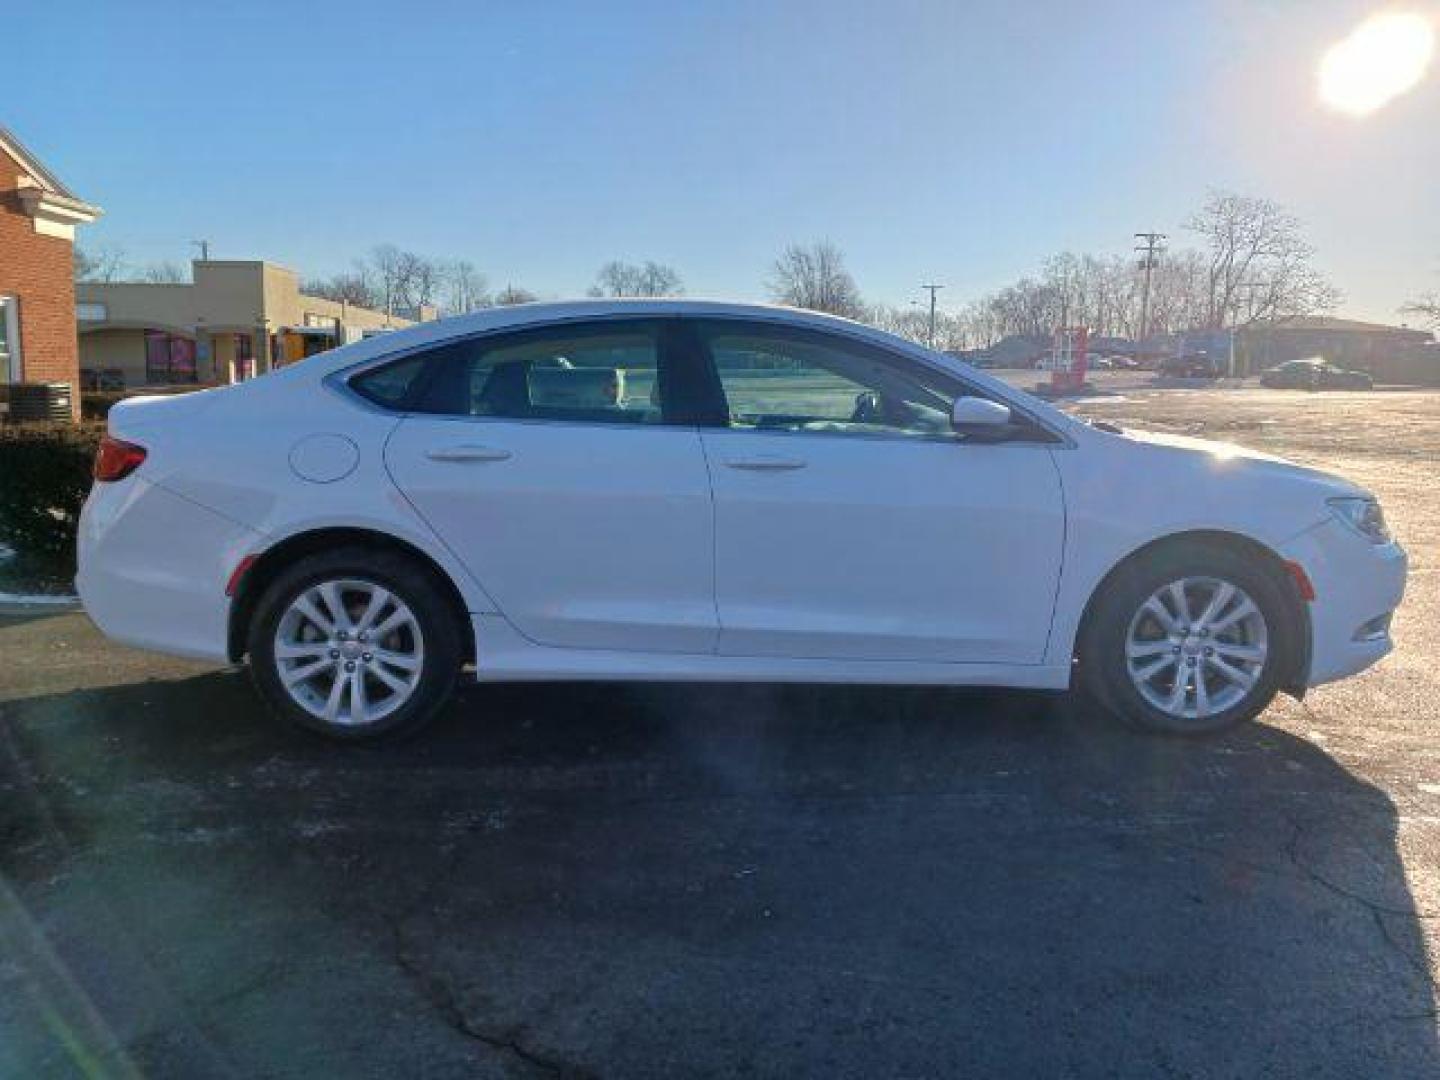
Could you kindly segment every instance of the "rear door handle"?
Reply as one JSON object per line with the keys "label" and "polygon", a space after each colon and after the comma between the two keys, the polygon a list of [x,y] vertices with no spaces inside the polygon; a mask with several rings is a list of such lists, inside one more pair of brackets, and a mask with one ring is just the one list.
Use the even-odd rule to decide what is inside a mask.
{"label": "rear door handle", "polygon": [[509,459],[512,455],[509,450],[480,445],[460,445],[433,449],[426,452],[426,457],[433,461],[444,462],[497,462]]}
{"label": "rear door handle", "polygon": [[806,467],[806,461],[774,455],[758,455],[753,457],[725,460],[726,466],[734,469],[750,471],[783,471],[800,469]]}

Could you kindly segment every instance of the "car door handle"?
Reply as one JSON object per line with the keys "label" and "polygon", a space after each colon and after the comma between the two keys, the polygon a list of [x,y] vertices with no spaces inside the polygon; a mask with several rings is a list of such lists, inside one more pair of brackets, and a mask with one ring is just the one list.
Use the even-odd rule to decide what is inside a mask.
{"label": "car door handle", "polygon": [[431,460],[441,462],[495,462],[507,460],[512,456],[511,452],[503,449],[480,445],[459,445],[428,450],[425,456]]}
{"label": "car door handle", "polygon": [[751,471],[783,471],[800,469],[806,467],[806,461],[773,455],[759,455],[754,457],[731,459],[725,461],[725,465],[730,468]]}

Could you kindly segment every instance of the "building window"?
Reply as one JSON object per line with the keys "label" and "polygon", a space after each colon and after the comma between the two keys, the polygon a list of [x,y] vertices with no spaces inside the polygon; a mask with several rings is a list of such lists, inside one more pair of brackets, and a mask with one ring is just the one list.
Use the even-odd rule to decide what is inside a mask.
{"label": "building window", "polygon": [[146,355],[146,383],[159,385],[197,382],[196,351],[194,340],[160,331],[145,331]]}
{"label": "building window", "polygon": [[8,382],[19,382],[22,378],[20,347],[19,307],[17,298],[0,295],[0,380]]}

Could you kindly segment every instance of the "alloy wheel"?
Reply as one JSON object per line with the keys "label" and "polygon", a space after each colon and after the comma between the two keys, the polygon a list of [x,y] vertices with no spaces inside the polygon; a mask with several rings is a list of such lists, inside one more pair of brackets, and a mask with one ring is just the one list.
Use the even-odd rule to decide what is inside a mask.
{"label": "alloy wheel", "polygon": [[1148,704],[1171,717],[1183,720],[1205,720],[1241,704],[1260,680],[1268,656],[1269,637],[1264,615],[1253,599],[1240,587],[1216,577],[1184,577],[1155,589],[1134,614],[1125,639],[1127,671],[1133,685]]}
{"label": "alloy wheel", "polygon": [[320,581],[305,588],[290,603],[278,623],[274,640],[274,657],[280,683],[292,700],[309,714],[336,727],[363,727],[384,719],[412,699],[424,669],[424,642],[419,622],[409,606],[400,597],[376,583],[356,578]]}

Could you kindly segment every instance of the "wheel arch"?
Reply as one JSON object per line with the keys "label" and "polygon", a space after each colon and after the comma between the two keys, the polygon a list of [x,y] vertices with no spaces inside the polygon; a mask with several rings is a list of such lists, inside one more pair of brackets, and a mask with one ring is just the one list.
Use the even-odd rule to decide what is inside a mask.
{"label": "wheel arch", "polygon": [[384,531],[360,527],[338,526],[314,528],[288,536],[258,554],[241,578],[230,606],[227,630],[227,654],[233,663],[244,657],[250,622],[260,597],[285,567],[306,556],[344,546],[361,546],[390,551],[410,559],[430,573],[446,598],[459,630],[467,662],[476,658],[474,630],[467,603],[453,578],[433,557],[412,543]]}
{"label": "wheel arch", "polygon": [[1280,688],[1298,698],[1303,696],[1310,664],[1311,628],[1309,608],[1287,563],[1276,551],[1258,540],[1240,533],[1214,529],[1193,529],[1155,538],[1124,554],[1100,579],[1087,598],[1072,644],[1072,655],[1077,658],[1093,619],[1098,600],[1119,576],[1145,558],[1164,548],[1189,545],[1225,548],[1261,562],[1279,584],[1297,630],[1291,637],[1287,669]]}

